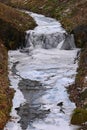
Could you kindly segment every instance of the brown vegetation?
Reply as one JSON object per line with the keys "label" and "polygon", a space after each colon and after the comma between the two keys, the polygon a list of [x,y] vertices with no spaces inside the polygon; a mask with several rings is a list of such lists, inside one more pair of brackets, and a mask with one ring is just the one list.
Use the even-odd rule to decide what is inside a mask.
{"label": "brown vegetation", "polygon": [[7,121],[9,117],[9,113],[11,109],[12,104],[13,90],[9,88],[8,74],[8,70],[7,66],[8,62],[8,58],[6,49],[3,45],[3,43],[0,39],[0,130],[2,130]]}
{"label": "brown vegetation", "polygon": [[[29,16],[21,12],[14,9],[13,8],[1,3],[0,1],[0,130],[2,130],[6,123],[10,117],[9,114],[11,110],[12,104],[12,100],[14,91],[11,89],[9,87],[10,83],[9,85],[8,72],[8,56],[7,49],[14,49],[18,48],[21,44],[23,44],[25,36],[25,32],[26,30],[31,29],[36,25],[32,18]],[[4,45],[5,43],[5,47]]]}
{"label": "brown vegetation", "polygon": [[25,36],[25,32],[26,30],[34,28],[36,25],[32,18],[28,15],[15,9],[12,9],[14,8],[8,6],[1,3],[0,4],[0,39],[2,39],[4,41],[5,45],[8,49],[15,49],[24,44]]}
{"label": "brown vegetation", "polygon": [[3,5],[0,1],[0,19],[8,23],[18,30],[25,31],[28,29],[32,29],[35,25],[35,23],[32,18],[28,15],[13,8],[4,4]]}
{"label": "brown vegetation", "polygon": [[41,0],[43,1],[39,0],[26,0],[28,1],[22,0],[9,0],[8,4],[9,4],[14,7],[30,10],[34,12],[35,12],[47,15],[48,16],[56,18],[56,19],[61,21],[61,22],[68,31],[72,31],[72,29],[73,29],[77,26],[82,25],[86,25],[87,23],[87,1],[85,0],[61,0],[63,1],[57,0]]}

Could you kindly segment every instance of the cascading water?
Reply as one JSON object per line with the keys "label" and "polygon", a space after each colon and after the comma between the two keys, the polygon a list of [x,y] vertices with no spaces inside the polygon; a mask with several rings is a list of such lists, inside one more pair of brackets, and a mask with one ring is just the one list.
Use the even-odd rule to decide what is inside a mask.
{"label": "cascading water", "polygon": [[27,31],[26,42],[26,46],[29,47],[32,45],[34,47],[38,47],[46,49],[56,48],[57,47],[59,43],[63,41],[65,37],[64,38],[64,34],[61,33],[61,34],[58,32],[56,32],[52,34],[53,33],[49,34],[44,34],[42,31],[42,34],[37,33],[33,31],[29,31],[28,33]]}
{"label": "cascading water", "polygon": [[75,49],[74,40],[73,36],[68,34],[67,33],[61,26],[61,24],[55,20],[50,18],[45,17],[45,16],[32,13],[30,13],[26,11],[26,13],[29,13],[35,20],[38,25],[34,30],[30,30],[26,32],[26,48],[22,49],[21,52],[19,50],[15,51],[9,51],[9,66],[12,71],[10,71],[9,76],[11,83],[11,87],[13,87],[16,91],[13,101],[13,106],[11,114],[12,118],[12,121],[8,122],[4,130],[54,130],[76,130],[77,126],[74,126],[70,124],[70,120],[72,112],[75,108],[75,104],[70,101],[67,92],[66,87],[73,83],[75,79],[76,71],[77,67],[77,63],[75,62],[74,61],[76,57],[78,49]]}
{"label": "cascading water", "polygon": [[26,11],[26,13],[30,14],[35,20],[39,26],[37,26],[34,30],[30,30],[26,32],[26,47],[31,47],[31,46],[35,48],[39,48],[37,47],[47,49],[55,48],[64,49],[68,50],[76,48],[75,46],[74,39],[73,35],[66,34],[68,33],[62,28],[60,23],[57,21],[51,18],[47,18],[42,15],[38,15],[36,14],[30,13]]}

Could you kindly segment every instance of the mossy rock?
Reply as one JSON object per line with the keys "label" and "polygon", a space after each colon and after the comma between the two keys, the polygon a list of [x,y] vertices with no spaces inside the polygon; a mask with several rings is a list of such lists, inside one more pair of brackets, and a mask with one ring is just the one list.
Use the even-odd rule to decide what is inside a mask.
{"label": "mossy rock", "polygon": [[71,119],[71,124],[76,125],[81,125],[81,124],[86,122],[87,120],[87,110],[80,108],[76,108],[74,111],[74,112]]}

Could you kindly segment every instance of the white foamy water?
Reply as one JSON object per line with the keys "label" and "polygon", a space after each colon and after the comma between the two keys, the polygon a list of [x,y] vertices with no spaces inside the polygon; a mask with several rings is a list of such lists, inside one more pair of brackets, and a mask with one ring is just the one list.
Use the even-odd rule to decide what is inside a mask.
{"label": "white foamy water", "polygon": [[[21,53],[19,50],[15,51],[9,51],[9,62],[10,70],[14,62],[20,61],[19,62],[16,67],[17,71],[17,75],[12,75],[11,70],[8,71],[10,71],[9,76],[11,83],[11,87],[13,87],[16,91],[13,101],[13,106],[11,114],[12,118],[12,121],[8,122],[4,130],[22,130],[22,129],[19,123],[16,122],[20,120],[20,119],[15,110],[16,107],[18,107],[25,102],[26,102],[23,95],[22,94],[18,89],[18,84],[21,79],[20,76],[23,78],[28,79],[39,81],[42,83],[45,88],[49,88],[44,95],[43,95],[39,97],[35,100],[36,105],[38,103],[44,104],[39,108],[42,110],[46,110],[50,109],[50,112],[45,119],[37,119],[32,122],[31,127],[29,124],[27,130],[76,130],[77,126],[70,125],[70,121],[72,113],[76,105],[69,100],[69,96],[67,93],[66,87],[67,87],[74,82],[76,73],[77,65],[74,61],[76,57],[78,49],[72,50],[59,50],[60,47],[53,48],[47,49],[42,48],[39,43],[39,47],[38,48],[38,43],[36,43],[36,47],[32,47],[32,43],[30,43],[29,43],[32,49],[28,51],[30,52],[28,53]],[[46,18],[45,16],[31,13],[31,15],[35,20],[38,25],[32,32],[36,34],[43,34],[45,33],[46,35],[51,34],[58,33],[62,34],[66,33],[64,29],[62,28],[60,23],[59,23],[55,20],[50,18]],[[63,104],[62,108],[56,104],[63,102]],[[60,46],[61,42],[63,42],[64,38],[61,41],[58,46]],[[34,43],[39,40],[35,39]],[[28,34],[31,31],[27,31]],[[33,40],[29,41],[30,42]]]}
{"label": "white foamy water", "polygon": [[65,33],[66,32],[61,26],[61,24],[59,22],[52,18],[46,17],[44,15],[40,15],[40,13],[38,16],[38,14],[26,11],[26,13],[32,16],[36,22],[38,26],[33,30],[37,33],[41,33],[39,34],[43,33],[44,35],[44,33],[48,34],[58,32],[62,33],[60,32]]}

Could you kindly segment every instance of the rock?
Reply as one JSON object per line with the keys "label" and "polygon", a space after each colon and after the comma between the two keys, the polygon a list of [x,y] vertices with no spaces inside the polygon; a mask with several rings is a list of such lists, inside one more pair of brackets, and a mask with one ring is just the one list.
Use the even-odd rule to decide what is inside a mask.
{"label": "rock", "polygon": [[76,29],[75,27],[71,33],[73,33],[75,37],[75,42],[78,48],[79,46],[81,48],[85,46],[86,43],[87,45],[87,25],[79,25],[81,26],[77,26]]}
{"label": "rock", "polygon": [[24,48],[19,50],[21,51],[19,52],[24,53],[29,53],[29,49],[28,48]]}
{"label": "rock", "polygon": [[63,102],[60,102],[56,105],[59,106],[63,106]]}
{"label": "rock", "polygon": [[60,111],[61,112],[65,114],[64,110],[61,108]]}
{"label": "rock", "polygon": [[74,111],[73,116],[72,114],[71,124],[78,125],[80,125],[86,122],[87,122],[87,110],[80,108],[76,108]]}
{"label": "rock", "polygon": [[69,35],[71,34],[65,34],[65,40],[61,47],[61,50],[71,50],[75,48],[76,48],[74,40],[74,35],[73,34]]}
{"label": "rock", "polygon": [[17,111],[21,110],[20,109],[19,107],[14,109]]}

